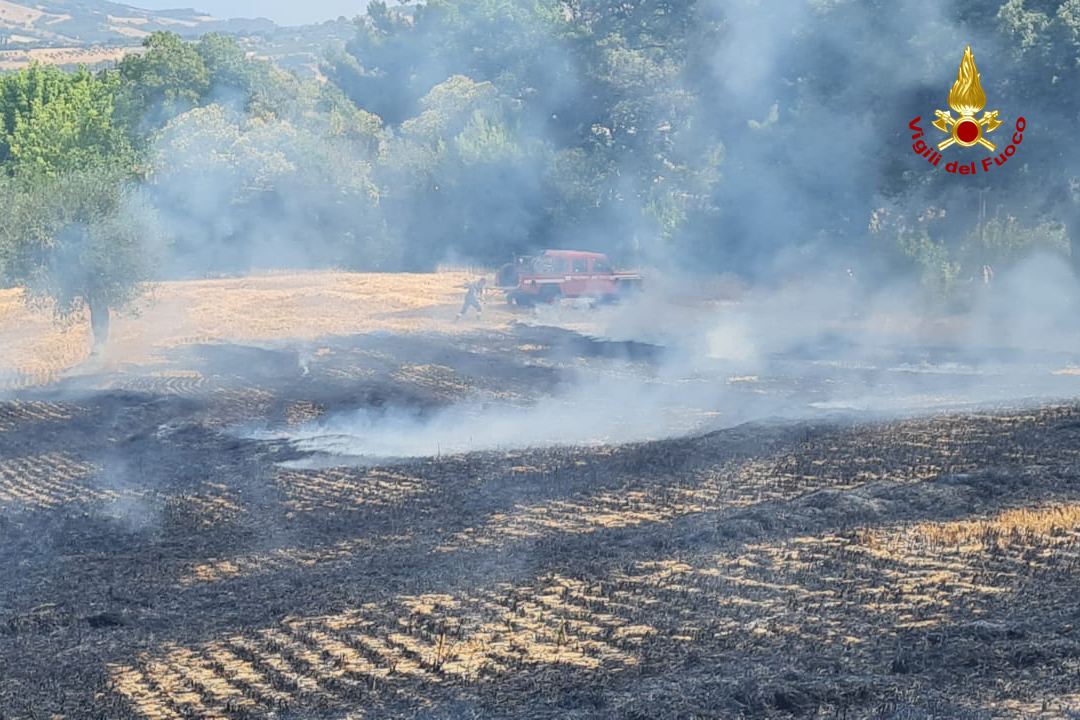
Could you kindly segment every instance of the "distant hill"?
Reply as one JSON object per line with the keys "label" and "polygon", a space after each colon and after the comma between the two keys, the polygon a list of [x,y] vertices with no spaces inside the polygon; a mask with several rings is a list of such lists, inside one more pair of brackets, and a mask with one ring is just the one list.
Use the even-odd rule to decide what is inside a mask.
{"label": "distant hill", "polygon": [[318,56],[326,47],[343,43],[351,36],[353,29],[350,24],[337,21],[297,28],[284,28],[267,19],[221,19],[190,9],[164,10],[147,10],[106,0],[0,0],[0,71],[17,69],[35,61],[63,66],[86,65],[94,67],[117,60],[131,52],[138,52],[143,38],[155,31],[169,31],[192,38],[211,32],[227,33],[239,37],[252,54],[271,59],[285,66],[303,70],[316,67]]}

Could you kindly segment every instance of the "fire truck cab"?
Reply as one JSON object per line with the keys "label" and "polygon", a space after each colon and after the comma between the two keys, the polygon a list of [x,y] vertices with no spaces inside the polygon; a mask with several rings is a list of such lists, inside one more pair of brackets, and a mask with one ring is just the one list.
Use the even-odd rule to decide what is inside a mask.
{"label": "fire truck cab", "polygon": [[508,303],[520,305],[531,305],[539,302],[552,303],[564,298],[592,298],[604,301],[613,301],[633,289],[640,288],[643,278],[637,272],[616,272],[606,255],[600,253],[568,250],[547,250],[536,256],[524,256],[501,268],[497,276],[497,283],[506,293]]}

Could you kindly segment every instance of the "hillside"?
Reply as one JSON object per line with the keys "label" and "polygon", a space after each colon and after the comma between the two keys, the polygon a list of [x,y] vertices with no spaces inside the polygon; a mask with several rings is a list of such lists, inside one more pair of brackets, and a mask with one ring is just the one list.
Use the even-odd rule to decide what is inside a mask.
{"label": "hillside", "polygon": [[197,35],[214,31],[244,34],[272,31],[277,27],[267,19],[243,20],[221,20],[191,9],[151,11],[102,0],[48,0],[44,2],[0,0],[0,42],[9,50],[49,47],[100,45],[136,45],[153,31],[165,30],[187,35]]}
{"label": "hillside", "polygon": [[294,69],[314,66],[317,59],[314,54],[330,45],[343,43],[352,33],[352,25],[335,21],[301,28],[281,28],[268,19],[219,19],[194,9],[147,10],[105,0],[48,0],[44,2],[0,0],[0,71],[15,70],[34,62],[66,66],[85,65],[93,67],[122,58],[125,54],[138,51],[144,38],[155,31],[171,31],[186,37],[195,37],[211,32],[228,33],[240,37],[250,52]]}

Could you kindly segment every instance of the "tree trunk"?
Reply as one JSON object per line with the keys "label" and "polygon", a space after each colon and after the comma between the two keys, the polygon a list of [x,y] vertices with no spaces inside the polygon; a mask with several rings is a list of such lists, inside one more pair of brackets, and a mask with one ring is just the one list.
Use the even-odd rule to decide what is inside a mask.
{"label": "tree trunk", "polygon": [[1058,205],[1059,216],[1063,222],[1069,246],[1070,264],[1076,274],[1080,277],[1080,203],[1073,193],[1067,193],[1064,199]]}
{"label": "tree trunk", "polygon": [[91,325],[93,337],[94,352],[98,352],[106,343],[109,337],[110,315],[110,309],[107,304],[97,300],[91,299],[88,303],[91,318]]}
{"label": "tree trunk", "polygon": [[1080,215],[1074,210],[1069,216],[1065,224],[1067,237],[1069,241],[1071,266],[1076,274],[1080,277]]}

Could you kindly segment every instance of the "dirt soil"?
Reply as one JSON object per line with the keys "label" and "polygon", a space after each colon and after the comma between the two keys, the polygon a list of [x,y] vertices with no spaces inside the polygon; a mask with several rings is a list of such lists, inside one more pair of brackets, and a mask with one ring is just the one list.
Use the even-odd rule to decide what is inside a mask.
{"label": "dirt soil", "polygon": [[0,366],[7,369],[0,428],[0,718],[720,718],[1062,718],[1080,714],[1080,403],[1020,404],[889,421],[831,417],[795,422],[770,421],[653,442],[478,452],[367,465],[326,463],[306,469],[295,444],[243,428],[288,431],[343,412],[403,410],[418,418],[463,403],[523,405],[560,392],[584,366],[655,363],[657,358],[629,344],[615,348],[567,330],[529,325],[503,308],[454,324],[463,274],[398,278],[311,274],[161,285],[139,315],[116,322],[116,344],[104,358],[87,359],[82,325],[54,329],[10,294],[0,297]]}

